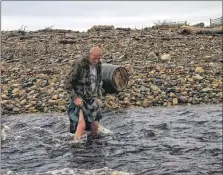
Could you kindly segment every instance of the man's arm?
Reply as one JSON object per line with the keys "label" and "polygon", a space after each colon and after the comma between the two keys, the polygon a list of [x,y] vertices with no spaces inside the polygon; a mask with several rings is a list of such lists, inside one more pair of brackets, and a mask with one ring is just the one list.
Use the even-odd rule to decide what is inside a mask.
{"label": "man's arm", "polygon": [[99,83],[98,88],[98,98],[101,99],[102,97],[102,83],[103,85],[102,79]]}
{"label": "man's arm", "polygon": [[70,98],[74,100],[75,99],[78,97],[76,92],[75,91],[73,87],[73,83],[75,83],[78,77],[78,74],[80,70],[79,65],[77,62],[74,62],[72,66],[71,65],[71,69],[67,75],[66,75],[64,83],[64,87],[67,92],[68,93]]}

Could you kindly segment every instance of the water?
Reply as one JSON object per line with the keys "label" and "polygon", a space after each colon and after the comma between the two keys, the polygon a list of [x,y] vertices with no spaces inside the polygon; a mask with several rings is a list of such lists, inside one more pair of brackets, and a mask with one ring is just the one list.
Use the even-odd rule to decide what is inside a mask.
{"label": "water", "polygon": [[152,174],[159,175],[163,174],[168,175],[176,174],[185,175],[209,175],[222,174],[222,105],[200,105],[202,106],[163,108],[134,109],[119,113],[113,112],[107,112],[101,124],[113,133],[102,134],[99,138],[90,138],[81,144],[75,146],[71,141],[72,135],[68,133],[69,128],[69,124],[67,116],[54,114],[10,116],[2,118],[2,148],[1,152],[2,174],[25,175],[39,174],[43,175],[56,174],[74,174],[83,175],[87,174],[98,175],[106,174],[113,171],[123,171],[120,174],[130,173],[143,175],[148,175]]}

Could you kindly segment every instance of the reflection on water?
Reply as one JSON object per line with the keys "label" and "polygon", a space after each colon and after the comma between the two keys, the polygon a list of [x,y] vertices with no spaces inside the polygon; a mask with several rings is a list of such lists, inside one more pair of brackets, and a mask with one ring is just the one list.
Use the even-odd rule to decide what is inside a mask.
{"label": "reflection on water", "polygon": [[[156,174],[222,174],[222,105],[203,105],[201,106],[186,107],[164,108],[134,109],[123,112],[106,112],[101,125],[108,129],[106,133],[101,135],[97,138],[88,137],[82,144],[76,145],[72,144],[72,135],[68,133],[69,129],[69,124],[67,116],[55,114],[9,116],[2,118],[2,150],[1,154],[2,174],[24,175],[39,174],[43,175],[54,174],[93,174],[97,175],[108,174],[113,170],[122,171],[121,175],[125,172],[143,175]],[[112,133],[108,133],[109,129]]]}

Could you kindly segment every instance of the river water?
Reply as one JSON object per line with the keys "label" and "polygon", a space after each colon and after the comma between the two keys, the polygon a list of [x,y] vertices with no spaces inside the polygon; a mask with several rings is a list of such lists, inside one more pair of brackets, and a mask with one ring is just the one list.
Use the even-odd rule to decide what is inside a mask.
{"label": "river water", "polygon": [[[209,175],[222,174],[222,105],[201,105],[199,106],[192,106],[164,108],[152,108],[144,109],[140,108],[119,112],[105,111],[101,125],[112,133],[105,132],[98,137],[89,137],[80,144],[74,145],[71,141],[72,135],[68,133],[69,129],[68,116],[60,114],[34,114],[4,117],[2,119],[1,159],[2,167],[2,175],[8,174],[15,175],[33,175],[37,174],[42,175],[65,174],[90,175],[105,175],[113,172],[113,175],[125,174],[152,175],[170,175],[174,174],[187,175]],[[122,170],[122,174],[117,172]]]}

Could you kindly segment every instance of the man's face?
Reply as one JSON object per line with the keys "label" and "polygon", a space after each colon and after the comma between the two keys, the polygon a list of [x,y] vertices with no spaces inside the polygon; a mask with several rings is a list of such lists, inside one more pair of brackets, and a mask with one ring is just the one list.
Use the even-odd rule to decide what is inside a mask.
{"label": "man's face", "polygon": [[93,65],[95,65],[100,61],[101,57],[101,51],[96,51],[98,50],[94,51],[91,53],[90,54],[89,58],[90,56],[90,63]]}

